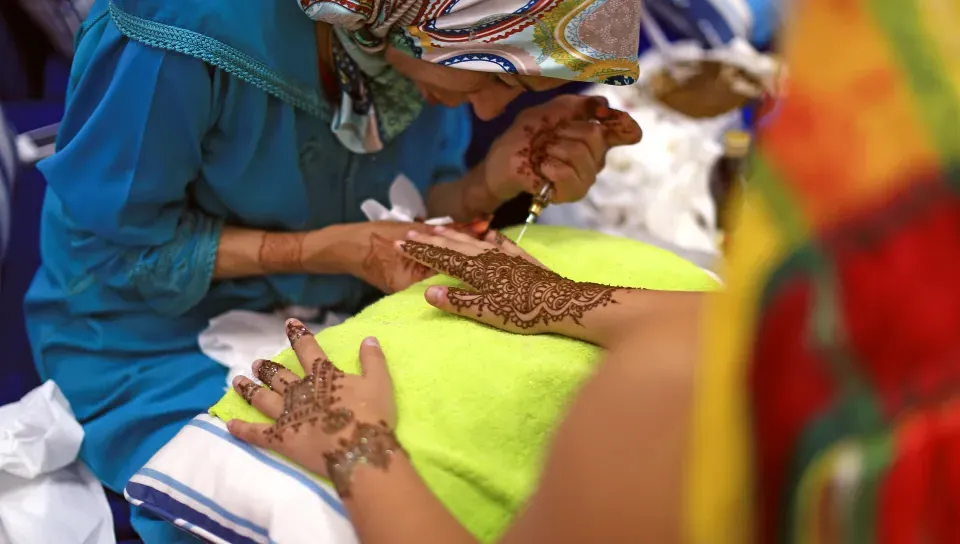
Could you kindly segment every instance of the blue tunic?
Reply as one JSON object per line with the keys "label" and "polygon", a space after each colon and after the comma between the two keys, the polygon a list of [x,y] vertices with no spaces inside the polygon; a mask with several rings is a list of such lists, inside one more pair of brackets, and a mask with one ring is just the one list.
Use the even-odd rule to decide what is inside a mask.
{"label": "blue tunic", "polygon": [[[359,205],[367,197],[386,202],[388,185],[403,172],[424,192],[433,184],[458,179],[463,173],[462,157],[469,138],[469,119],[465,110],[426,106],[411,128],[376,155],[351,155],[329,130],[329,117],[322,108],[313,26],[293,1],[244,0],[235,2],[205,0],[200,3],[183,1],[182,6],[213,5],[206,14],[237,7],[261,13],[267,5],[275,18],[262,22],[284,32],[244,51],[268,51],[284,61],[261,60],[268,69],[295,59],[300,73],[276,86],[276,70],[251,76],[232,64],[200,51],[191,57],[164,43],[149,45],[130,38],[128,27],[138,19],[110,17],[107,2],[98,1],[79,43],[56,155],[40,164],[49,184],[42,217],[42,265],[26,298],[25,309],[35,358],[41,377],[57,381],[87,433],[80,455],[105,484],[115,491],[192,417],[208,409],[225,391],[225,369],[198,350],[197,336],[212,317],[232,309],[269,310],[289,304],[355,310],[368,287],[353,277],[312,275],[271,276],[212,281],[212,272],[222,226],[238,225],[276,231],[298,231],[363,220]],[[184,539],[174,528],[134,514],[135,526],[147,542],[171,543]],[[231,39],[231,26],[218,19],[217,41],[208,43],[208,53]],[[312,73],[311,102],[283,92],[284,86],[302,93]],[[237,43],[256,38],[236,24]],[[182,2],[156,4],[175,14]]]}

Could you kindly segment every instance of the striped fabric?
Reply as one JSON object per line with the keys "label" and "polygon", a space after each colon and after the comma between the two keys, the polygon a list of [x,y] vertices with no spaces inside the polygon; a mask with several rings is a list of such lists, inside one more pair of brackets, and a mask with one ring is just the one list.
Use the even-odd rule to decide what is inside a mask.
{"label": "striped fabric", "polygon": [[[222,544],[259,544],[313,542],[332,544],[356,544],[357,539],[342,503],[333,489],[300,468],[268,452],[233,438],[220,420],[204,414],[193,419],[127,483],[124,493],[128,501],[210,542]],[[252,497],[248,491],[251,480],[257,481],[261,494]],[[204,452],[206,458],[198,463],[197,452]]]}
{"label": "striped fabric", "polygon": [[960,542],[960,101],[960,3],[953,1],[851,0],[798,2],[783,44],[791,76],[786,93],[760,135],[749,186],[744,195],[727,267],[728,293],[711,307],[691,450],[687,525],[691,542],[871,543]]}

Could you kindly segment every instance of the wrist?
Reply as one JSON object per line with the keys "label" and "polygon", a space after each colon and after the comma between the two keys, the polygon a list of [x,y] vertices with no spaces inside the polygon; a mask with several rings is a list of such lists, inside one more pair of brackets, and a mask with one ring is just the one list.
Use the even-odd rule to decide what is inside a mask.
{"label": "wrist", "polygon": [[[649,311],[649,305],[645,295],[650,292],[640,289],[631,289],[608,287],[609,291],[602,291],[590,297],[594,302],[588,303],[581,317],[575,320],[568,318],[552,323],[548,332],[574,338],[603,347],[607,346],[610,340],[623,325],[639,314]],[[576,288],[596,289],[596,284],[578,283]]]}
{"label": "wrist", "polygon": [[303,252],[302,261],[305,272],[313,274],[348,274],[357,275],[364,256],[364,244],[358,242],[353,234],[357,227],[357,224],[339,224],[307,232],[303,242]]}

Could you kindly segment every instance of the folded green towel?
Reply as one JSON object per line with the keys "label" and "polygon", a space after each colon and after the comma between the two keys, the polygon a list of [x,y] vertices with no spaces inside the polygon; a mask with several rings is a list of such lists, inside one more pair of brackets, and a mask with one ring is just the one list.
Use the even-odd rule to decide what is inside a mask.
{"label": "folded green towel", "polygon": [[[454,515],[477,537],[488,542],[500,534],[536,485],[544,451],[570,397],[594,369],[600,350],[593,345],[553,335],[526,336],[511,334],[436,310],[424,302],[423,293],[429,284],[456,285],[455,280],[440,276],[385,298],[340,325],[324,330],[316,336],[329,357],[345,372],[359,373],[358,349],[365,336],[377,336],[386,355],[395,386],[399,418],[398,435],[420,475]],[[717,283],[697,267],[666,251],[636,241],[568,228],[532,226],[524,238],[524,248],[556,272],[577,280],[653,289],[703,291],[716,289]],[[267,421],[231,390],[210,411],[223,420]],[[274,360],[287,366],[297,366],[292,351],[286,350]]]}

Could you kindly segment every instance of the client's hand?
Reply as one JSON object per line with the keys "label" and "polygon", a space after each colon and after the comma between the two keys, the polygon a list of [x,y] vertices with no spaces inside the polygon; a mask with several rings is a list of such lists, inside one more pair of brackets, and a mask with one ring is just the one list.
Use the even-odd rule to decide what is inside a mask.
{"label": "client's hand", "polygon": [[528,334],[550,332],[577,336],[561,325],[580,325],[585,312],[610,304],[617,288],[595,284],[574,282],[551,271],[497,232],[491,232],[483,242],[458,233],[440,230],[439,237],[410,232],[407,241],[398,242],[398,247],[408,257],[432,269],[461,280],[473,290],[432,286],[426,292],[426,300],[437,308],[462,315],[507,331]]}
{"label": "client's hand", "polygon": [[404,453],[393,433],[396,422],[396,408],[391,380],[384,355],[376,339],[371,337],[363,341],[359,350],[363,375],[345,375],[331,363],[312,335],[298,320],[288,320],[287,333],[301,366],[308,372],[303,379],[273,361],[256,361],[252,367],[263,386],[243,377],[234,380],[234,388],[244,399],[265,415],[276,420],[274,424],[252,424],[233,419],[227,426],[232,435],[254,445],[274,450],[318,474],[330,478],[342,498],[349,498],[352,473],[358,466],[367,466],[386,470],[394,454]]}

